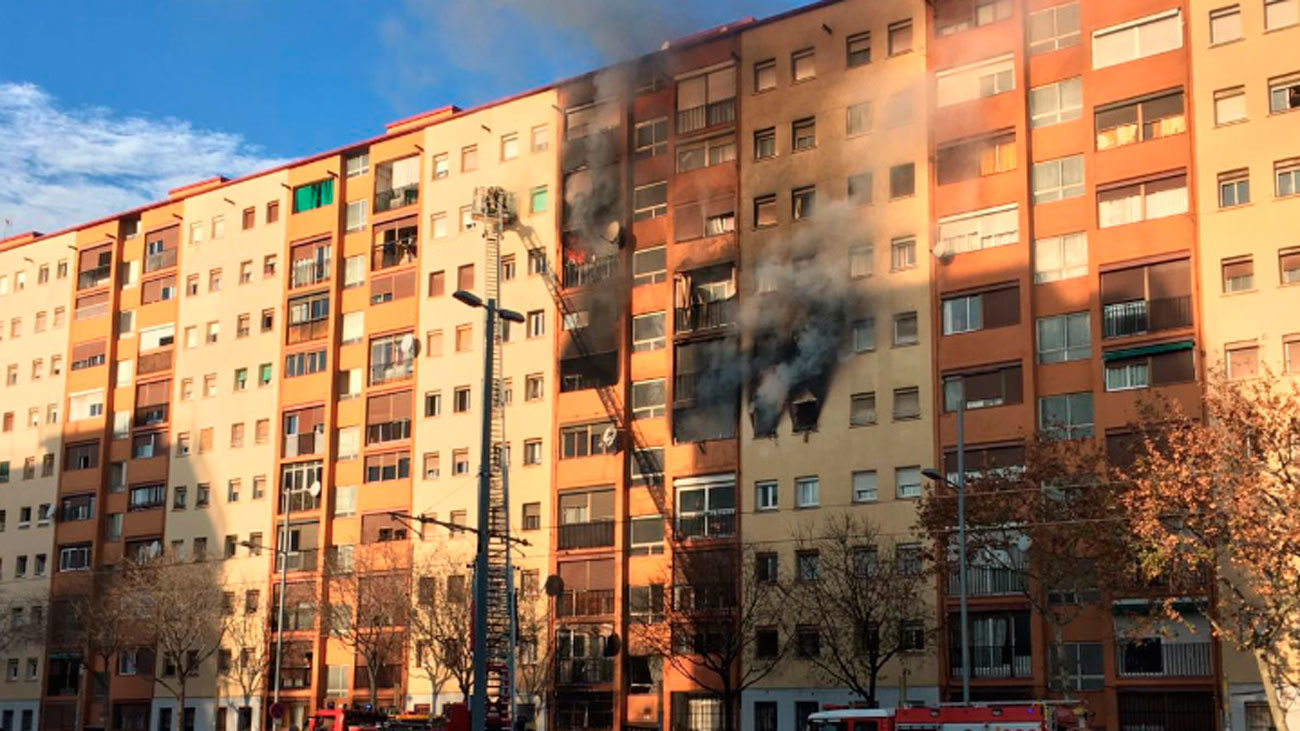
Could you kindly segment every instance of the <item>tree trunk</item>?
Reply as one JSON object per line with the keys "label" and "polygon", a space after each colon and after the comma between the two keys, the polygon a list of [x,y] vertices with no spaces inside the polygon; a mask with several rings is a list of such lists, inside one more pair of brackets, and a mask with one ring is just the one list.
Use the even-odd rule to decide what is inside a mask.
{"label": "tree trunk", "polygon": [[368,663],[367,666],[369,683],[370,701],[372,709],[378,709],[378,701],[377,697],[378,683],[378,674],[371,664]]}
{"label": "tree trunk", "polygon": [[734,697],[736,694],[728,687],[724,687],[723,696],[723,718],[722,731],[737,731],[735,725],[735,712],[738,698]]}
{"label": "tree trunk", "polygon": [[873,661],[869,672],[868,685],[868,696],[866,699],[869,708],[875,708],[880,707],[877,698],[877,688],[880,666]]}
{"label": "tree trunk", "polygon": [[1064,700],[1071,701],[1072,697],[1068,682],[1068,677],[1064,661],[1063,625],[1057,622],[1052,622],[1053,634],[1053,646],[1052,651],[1048,653],[1049,662],[1055,661],[1055,667],[1053,673],[1060,688]]}
{"label": "tree trunk", "polygon": [[1267,660],[1257,656],[1257,662],[1261,676],[1273,724],[1277,731],[1291,731],[1288,722],[1288,708],[1283,705],[1280,688],[1283,684],[1280,679],[1275,679],[1276,674]]}
{"label": "tree trunk", "polygon": [[178,696],[179,704],[178,711],[176,715],[176,731],[185,731],[184,727],[185,707],[187,691],[186,683],[184,679],[185,669],[178,670],[182,675],[179,685],[179,692]]}

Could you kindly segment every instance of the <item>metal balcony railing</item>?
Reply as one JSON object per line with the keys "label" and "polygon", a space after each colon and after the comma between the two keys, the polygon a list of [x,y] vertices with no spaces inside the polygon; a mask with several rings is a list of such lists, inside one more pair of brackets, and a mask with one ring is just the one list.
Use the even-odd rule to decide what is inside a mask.
{"label": "metal balcony railing", "polygon": [[106,265],[90,269],[81,271],[78,276],[78,290],[100,286],[108,283],[111,276],[111,266]]}
{"label": "metal balcony railing", "polygon": [[[1028,648],[1013,647],[1005,645],[975,645],[970,647],[971,677],[992,679],[1005,678],[1032,678],[1032,654],[1028,654]],[[955,677],[961,676],[961,652],[959,647],[950,647],[949,654],[950,676]]]}
{"label": "metal balcony railing", "polygon": [[721,509],[696,513],[682,513],[677,516],[676,523],[676,535],[677,539],[712,538],[729,537],[735,535],[736,517],[734,509]]}
{"label": "metal balcony railing", "polygon": [[735,583],[702,583],[673,585],[672,591],[673,608],[678,611],[687,612],[713,611],[730,609],[736,606],[737,593]]}
{"label": "metal balcony railing", "polygon": [[1103,311],[1103,337],[1112,338],[1190,326],[1192,322],[1191,296],[1178,297],[1150,300],[1135,300],[1105,305]]}
{"label": "metal balcony railing", "polygon": [[376,191],[374,202],[374,211],[378,213],[414,204],[419,200],[419,183],[413,183],[408,185],[388,190]]}
{"label": "metal balcony railing", "polygon": [[684,134],[716,125],[733,122],[735,118],[735,98],[733,97],[677,111],[677,134]]}
{"label": "metal balcony railing", "polygon": [[611,683],[613,679],[614,664],[612,658],[556,658],[556,682],[565,685],[586,685]]}
{"label": "metal balcony railing", "polygon": [[375,362],[370,369],[370,385],[376,385],[397,380],[408,378],[413,374],[413,359],[400,362]]}
{"label": "metal balcony railing", "polygon": [[607,519],[587,522],[562,524],[557,529],[557,547],[562,550],[607,547],[614,546],[614,523],[612,519]]}
{"label": "metal balcony railing", "polygon": [[729,326],[735,323],[738,307],[738,299],[734,296],[726,299],[702,302],[675,309],[676,317],[676,332],[680,334],[704,331]]}
{"label": "metal balcony railing", "polygon": [[612,589],[600,590],[578,590],[568,591],[556,598],[556,605],[555,612],[557,617],[577,617],[610,615],[614,614],[614,594]]}
{"label": "metal balcony railing", "polygon": [[[992,596],[1020,594],[1025,591],[1025,577],[1023,573],[1007,568],[970,566],[967,570],[967,596]],[[960,591],[958,574],[955,570],[950,572],[947,581],[947,591],[950,598],[958,596]]]}
{"label": "metal balcony railing", "polygon": [[1121,641],[1116,644],[1116,653],[1118,674],[1123,677],[1209,677],[1212,673],[1211,644],[1207,642],[1170,643],[1153,640],[1158,646],[1140,644],[1141,641]]}
{"label": "metal balcony railing", "polygon": [[158,270],[175,266],[177,262],[177,249],[168,249],[158,253],[146,255],[144,259],[143,270],[146,274]]}
{"label": "metal balcony railing", "polygon": [[382,269],[414,263],[418,258],[418,249],[416,236],[410,236],[397,239],[384,241],[376,245],[376,250],[379,256],[375,263],[375,269]]}
{"label": "metal balcony railing", "polygon": [[563,266],[563,287],[570,288],[586,286],[610,279],[618,275],[618,255],[611,255],[584,262],[565,262]]}
{"label": "metal balcony railing", "polygon": [[697,395],[697,386],[703,374],[696,372],[685,372],[674,375],[674,389],[673,396],[675,405],[688,405],[694,403]]}
{"label": "metal balcony railing", "polygon": [[134,415],[133,422],[135,428],[142,428],[154,426],[165,423],[168,419],[169,408],[167,404],[155,404],[157,405],[144,406],[136,408]]}

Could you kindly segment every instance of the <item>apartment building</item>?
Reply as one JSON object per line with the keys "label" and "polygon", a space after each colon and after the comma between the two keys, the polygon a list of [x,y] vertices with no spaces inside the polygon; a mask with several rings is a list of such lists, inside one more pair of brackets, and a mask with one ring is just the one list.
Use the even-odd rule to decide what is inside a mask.
{"label": "apartment building", "polygon": [[[836,517],[850,515],[869,522],[885,545],[875,546],[880,556],[914,549],[915,499],[921,495],[921,469],[934,465],[931,348],[929,185],[925,3],[843,1],[756,24],[741,32],[740,147],[742,342],[752,373],[746,385],[740,447],[742,483],[737,500],[744,544],[764,567],[752,580],[783,581],[817,560],[791,538],[824,534]],[[853,693],[822,676],[802,653],[795,653],[746,695],[741,708],[744,729],[798,728],[820,703],[853,701]],[[922,645],[909,648],[885,669],[878,699],[882,706],[940,700],[932,650]]]}
{"label": "apartment building", "polygon": [[0,682],[0,727],[20,731],[35,731],[38,722],[42,680],[45,669],[44,633],[51,576],[63,565],[77,565],[85,555],[71,550],[66,556],[53,550],[54,523],[90,519],[94,514],[94,499],[81,495],[56,499],[63,424],[70,406],[81,411],[103,407],[102,395],[75,396],[66,402],[68,307],[72,287],[70,235],[37,241],[28,236],[0,241],[0,345],[5,378],[0,389],[0,554],[0,660],[4,674]]}
{"label": "apartment building", "polygon": [[[927,56],[934,73],[932,215],[937,228],[933,271],[936,387],[939,444],[948,463],[956,445],[955,413],[964,386],[968,470],[976,472],[1022,461],[1022,440],[1035,430],[1048,436],[1104,439],[1113,456],[1123,458],[1126,424],[1143,389],[1158,388],[1195,410],[1204,344],[1199,333],[1195,201],[1187,193],[1194,166],[1187,103],[1191,85],[1187,3],[1159,0],[1115,3],[950,0],[936,4]],[[1114,605],[1088,604],[1064,632],[1068,682],[1091,704],[1094,726],[1113,728],[1152,724],[1189,729],[1214,728],[1220,690],[1216,684],[1218,653],[1203,633],[1138,644],[1125,613],[1147,595],[1135,589],[1134,597],[1115,597]],[[972,698],[1039,697],[1048,690],[1048,639],[1041,618],[1023,601],[992,582],[976,582],[971,602]],[[960,662],[956,647],[955,597],[948,593],[950,644],[944,654],[946,697],[957,692]]]}
{"label": "apartment building", "polygon": [[[1292,49],[1300,36],[1300,2],[1284,0],[1230,4],[1192,2],[1188,10],[1192,67],[1193,128],[1199,174],[1196,189],[1199,245],[1203,260],[1200,271],[1205,363],[1221,376],[1234,380],[1253,377],[1266,369],[1277,375],[1300,372],[1300,329],[1286,318],[1260,317],[1261,312],[1292,313],[1300,306],[1293,283],[1300,281],[1300,239],[1291,232],[1300,209],[1300,151],[1293,142],[1300,138],[1300,115],[1290,113],[1300,108],[1300,66]],[[1230,703],[1225,703],[1226,728],[1241,730],[1269,727],[1268,706],[1255,658],[1223,649],[1223,675]]]}

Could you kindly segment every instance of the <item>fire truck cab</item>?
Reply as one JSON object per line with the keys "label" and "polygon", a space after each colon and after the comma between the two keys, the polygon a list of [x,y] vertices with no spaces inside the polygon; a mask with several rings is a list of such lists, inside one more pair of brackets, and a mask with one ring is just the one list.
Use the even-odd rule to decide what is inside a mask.
{"label": "fire truck cab", "polygon": [[809,731],[1061,731],[1077,727],[1074,714],[1066,709],[1039,703],[990,703],[986,704],[954,705],[889,709],[842,709],[819,711],[808,718]]}
{"label": "fire truck cab", "polygon": [[378,731],[384,724],[386,717],[380,713],[344,708],[324,708],[318,710],[310,717],[307,727],[307,731]]}

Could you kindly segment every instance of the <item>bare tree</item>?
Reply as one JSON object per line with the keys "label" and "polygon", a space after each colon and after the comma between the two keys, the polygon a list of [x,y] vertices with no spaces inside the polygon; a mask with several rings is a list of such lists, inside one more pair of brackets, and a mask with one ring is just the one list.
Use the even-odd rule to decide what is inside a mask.
{"label": "bare tree", "polygon": [[124,563],[120,569],[120,587],[130,614],[148,630],[157,654],[163,661],[163,672],[154,672],[154,681],[176,699],[179,708],[175,716],[176,731],[181,731],[190,682],[197,677],[203,665],[221,649],[226,636],[229,616],[225,610],[222,573],[218,562],[202,561],[185,561],[173,555],[165,555],[155,558]]}
{"label": "bare tree", "polygon": [[318,615],[327,623],[331,634],[355,654],[357,665],[366,668],[370,703],[377,704],[380,686],[394,687],[400,678],[401,664],[411,619],[411,573],[409,543],[395,543],[360,546],[346,565],[335,559],[327,563],[325,574],[327,585]]}
{"label": "bare tree", "polygon": [[229,653],[229,664],[225,672],[226,677],[239,689],[241,702],[239,713],[252,717],[252,700],[264,692],[273,667],[272,643],[268,634],[267,616],[261,605],[255,606],[248,605],[246,597],[244,606],[231,606],[226,609],[230,614],[227,621],[226,649]]}
{"label": "bare tree", "polygon": [[931,611],[925,598],[930,592],[930,580],[914,561],[896,560],[895,543],[885,540],[874,523],[846,512],[831,515],[798,533],[795,544],[798,565],[791,579],[780,582],[786,612],[808,623],[785,627],[797,654],[827,682],[848,688],[872,707],[878,706],[877,688],[882,672],[889,661],[910,649],[918,649],[928,632],[926,618]]}
{"label": "bare tree", "polygon": [[722,731],[736,731],[741,694],[773,672],[785,654],[783,642],[769,652],[757,652],[766,635],[781,632],[783,611],[779,588],[774,584],[743,580],[741,576],[754,576],[754,555],[732,548],[715,550],[679,550],[674,554],[671,581],[671,601],[662,616],[647,614],[636,616],[630,639],[653,654],[662,657],[676,671],[703,689],[715,694],[722,705]]}
{"label": "bare tree", "polygon": [[548,602],[544,597],[537,596],[535,591],[528,593],[520,591],[516,615],[518,619],[517,628],[518,641],[517,648],[516,675],[517,697],[534,705],[534,718],[544,718],[548,700],[554,689],[555,674],[554,643],[549,641]]}
{"label": "bare tree", "polygon": [[[1019,595],[1029,602],[1051,628],[1053,644],[1049,674],[1052,684],[1070,698],[1066,664],[1062,656],[1064,628],[1074,621],[1087,603],[1096,602],[1108,587],[1120,585],[1130,574],[1113,569],[1129,565],[1129,555],[1116,486],[1109,478],[1109,464],[1105,449],[1093,440],[1028,440],[1022,453],[985,456],[986,462],[966,463],[967,572],[970,590],[980,593]],[[932,541],[935,562],[951,596],[957,592],[956,540],[957,510],[956,492],[948,485],[938,485],[920,502],[920,526]],[[955,474],[955,465],[949,463],[947,473]]]}
{"label": "bare tree", "polygon": [[468,581],[464,560],[458,560],[446,551],[435,551],[426,555],[416,563],[417,586],[409,612],[408,633],[416,651],[416,662],[429,681],[434,704],[448,683],[453,682],[467,702],[472,684],[472,648],[469,639],[469,629],[474,622],[468,595]]}
{"label": "bare tree", "polygon": [[[58,617],[58,621],[50,621],[48,635],[51,648],[76,649],[79,662],[93,682],[93,696],[107,700],[113,661],[120,652],[149,642],[144,628],[133,613],[134,609],[126,600],[127,595],[122,586],[121,576],[116,572],[92,572],[82,576],[70,576],[66,592],[51,602],[51,617]],[[106,728],[108,724],[108,702],[100,705],[99,725]],[[77,705],[79,715],[83,704]]]}
{"label": "bare tree", "polygon": [[[1147,578],[1166,582],[1183,577],[1205,577],[1207,568],[1217,569],[1218,611],[1204,612],[1216,636],[1259,659],[1276,727],[1288,729],[1288,712],[1300,688],[1300,576],[1295,567],[1300,551],[1300,384],[1293,380],[1286,384],[1266,370],[1250,381],[1229,382],[1219,373],[1210,373],[1204,389],[1204,418],[1187,412],[1172,398],[1152,399],[1141,406],[1135,437],[1135,462],[1119,471],[1131,486],[1124,499],[1142,569]],[[1179,604],[1166,600],[1162,611],[1171,619],[1184,620]]]}
{"label": "bare tree", "polygon": [[25,600],[19,599],[10,599],[0,603],[0,653],[34,644],[39,644],[45,639],[47,628],[44,600],[44,596],[34,596]]}

